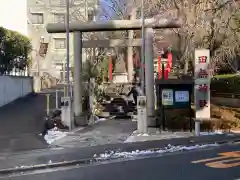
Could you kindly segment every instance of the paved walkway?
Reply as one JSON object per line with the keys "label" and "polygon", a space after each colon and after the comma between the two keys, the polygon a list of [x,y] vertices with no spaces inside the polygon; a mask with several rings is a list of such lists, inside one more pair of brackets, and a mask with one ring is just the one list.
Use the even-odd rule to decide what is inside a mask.
{"label": "paved walkway", "polygon": [[98,123],[73,133],[68,133],[68,135],[56,141],[51,145],[53,146],[70,147],[84,147],[102,145],[109,144],[122,143],[131,135],[134,130],[136,130],[137,126],[136,122],[134,122],[130,120],[116,119],[111,119],[113,120],[109,120],[98,122]]}
{"label": "paved walkway", "polygon": [[[32,95],[26,96],[28,97],[21,98],[11,103],[0,108],[0,152],[14,152],[24,150],[29,150],[43,148],[49,147],[39,134],[41,132],[44,119],[46,115],[46,96],[43,92],[38,94]],[[50,106],[53,107],[55,106],[55,101],[54,99]]]}

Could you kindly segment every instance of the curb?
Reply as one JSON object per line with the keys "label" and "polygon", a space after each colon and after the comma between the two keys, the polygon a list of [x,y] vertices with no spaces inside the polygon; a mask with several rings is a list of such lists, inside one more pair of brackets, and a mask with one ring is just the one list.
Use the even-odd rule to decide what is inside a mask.
{"label": "curb", "polygon": [[97,162],[97,160],[90,158],[92,159],[83,159],[70,161],[56,162],[58,163],[41,164],[36,165],[21,167],[14,168],[2,169],[0,171],[0,176],[8,175],[16,173],[22,173],[30,171],[39,170],[41,170],[49,168],[55,168],[59,167],[70,166],[84,164],[89,164],[95,162]]}
{"label": "curb", "polygon": [[[32,171],[39,170],[55,168],[70,166],[79,165],[85,165],[98,162],[100,161],[94,158],[88,158],[86,159],[82,159],[67,161],[53,163],[45,164],[41,164],[29,166],[3,169],[0,169],[0,176],[5,176],[10,175],[16,173],[24,173]],[[192,141],[190,140],[188,144],[185,144],[186,146],[200,144],[211,144],[215,143],[219,145],[230,144],[236,143],[240,142],[240,138],[232,140],[227,140],[211,142],[205,142],[207,143],[201,142],[203,143]],[[148,148],[151,150],[162,149],[160,148]]]}

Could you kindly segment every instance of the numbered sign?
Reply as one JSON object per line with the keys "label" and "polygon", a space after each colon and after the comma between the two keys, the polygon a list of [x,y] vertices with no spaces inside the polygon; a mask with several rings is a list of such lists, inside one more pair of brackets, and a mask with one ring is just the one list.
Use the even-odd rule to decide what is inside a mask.
{"label": "numbered sign", "polygon": [[162,92],[162,105],[166,106],[173,105],[173,90],[171,89],[163,89]]}

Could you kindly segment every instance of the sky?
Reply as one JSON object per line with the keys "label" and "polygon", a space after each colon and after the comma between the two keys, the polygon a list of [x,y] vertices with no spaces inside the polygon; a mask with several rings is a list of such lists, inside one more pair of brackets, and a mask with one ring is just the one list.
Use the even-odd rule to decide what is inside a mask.
{"label": "sky", "polygon": [[27,4],[26,6],[27,0],[6,0],[0,4],[0,26],[4,27],[5,28],[17,31],[22,34],[27,35]]}

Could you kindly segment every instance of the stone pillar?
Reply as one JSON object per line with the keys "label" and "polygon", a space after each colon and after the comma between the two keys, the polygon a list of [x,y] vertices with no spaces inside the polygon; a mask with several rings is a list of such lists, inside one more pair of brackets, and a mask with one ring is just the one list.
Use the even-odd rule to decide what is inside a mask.
{"label": "stone pillar", "polygon": [[[128,47],[127,60],[128,76],[128,82],[132,82],[133,78],[133,47],[131,46],[132,47]],[[133,9],[130,16],[130,20],[135,20],[136,18],[136,8],[133,8]],[[129,30],[128,33],[128,37],[129,41],[132,41],[134,36],[134,32],[133,30]]]}
{"label": "stone pillar", "polygon": [[145,43],[145,73],[146,91],[147,107],[148,125],[149,126],[154,126],[156,125],[155,116],[155,104],[154,85],[154,63],[153,44],[153,29],[151,28],[146,28],[145,35],[146,40]]}
{"label": "stone pillar", "polygon": [[82,96],[83,92],[82,79],[82,32],[74,32],[74,92],[73,96],[74,110],[74,114],[76,118],[81,116],[82,112]]}

